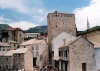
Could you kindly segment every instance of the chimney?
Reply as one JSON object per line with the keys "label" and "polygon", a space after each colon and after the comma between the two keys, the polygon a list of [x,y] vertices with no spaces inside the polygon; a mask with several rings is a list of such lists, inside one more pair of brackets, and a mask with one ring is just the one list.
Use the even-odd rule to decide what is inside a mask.
{"label": "chimney", "polygon": [[66,39],[63,39],[64,45],[66,44]]}

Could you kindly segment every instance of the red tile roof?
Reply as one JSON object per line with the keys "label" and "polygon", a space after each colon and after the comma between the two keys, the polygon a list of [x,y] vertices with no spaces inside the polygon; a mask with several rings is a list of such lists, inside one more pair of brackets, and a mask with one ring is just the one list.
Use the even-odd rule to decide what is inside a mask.
{"label": "red tile roof", "polygon": [[13,30],[24,31],[22,29],[18,28],[7,28],[4,30],[15,31]]}

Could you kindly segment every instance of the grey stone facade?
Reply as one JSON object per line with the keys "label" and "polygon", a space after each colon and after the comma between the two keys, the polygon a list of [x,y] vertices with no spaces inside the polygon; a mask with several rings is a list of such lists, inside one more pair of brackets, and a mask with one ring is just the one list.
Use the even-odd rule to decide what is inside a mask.
{"label": "grey stone facade", "polygon": [[59,67],[60,66],[59,68],[62,70],[69,71],[96,71],[96,64],[94,50],[94,45],[92,43],[85,39],[81,37],[79,37],[73,40],[69,41],[70,42],[65,45],[59,48],[60,63]]}
{"label": "grey stone facade", "polygon": [[22,30],[19,28],[8,28],[4,30],[2,30],[2,35],[1,39],[2,37],[1,41],[4,42],[9,42],[7,41],[12,40],[18,42],[18,44],[22,44],[20,43],[24,42],[24,35],[23,30]]}

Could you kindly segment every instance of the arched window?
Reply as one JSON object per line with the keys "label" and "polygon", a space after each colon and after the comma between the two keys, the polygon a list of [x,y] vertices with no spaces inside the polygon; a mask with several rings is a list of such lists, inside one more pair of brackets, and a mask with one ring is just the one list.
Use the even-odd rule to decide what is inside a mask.
{"label": "arched window", "polygon": [[34,46],[31,46],[31,50],[34,50]]}
{"label": "arched window", "polygon": [[37,56],[39,56],[39,52],[37,50],[36,55]]}
{"label": "arched window", "polygon": [[8,69],[8,65],[6,65],[6,69]]}
{"label": "arched window", "polygon": [[36,50],[39,50],[39,48],[37,44],[36,46]]}

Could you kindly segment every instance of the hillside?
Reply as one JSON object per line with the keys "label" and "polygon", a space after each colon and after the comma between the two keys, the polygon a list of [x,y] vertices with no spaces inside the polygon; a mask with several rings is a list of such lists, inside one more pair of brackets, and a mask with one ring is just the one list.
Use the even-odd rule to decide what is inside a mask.
{"label": "hillside", "polygon": [[2,30],[6,28],[12,28],[7,24],[0,24],[0,34]]}
{"label": "hillside", "polygon": [[33,28],[31,28],[27,30],[23,31],[26,33],[47,33],[47,26],[46,25],[44,26],[37,26]]}

